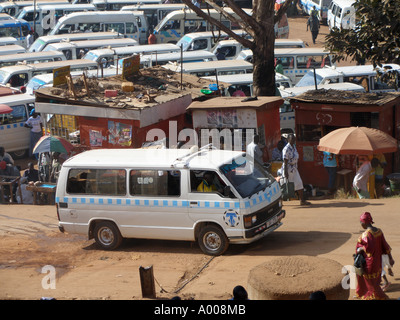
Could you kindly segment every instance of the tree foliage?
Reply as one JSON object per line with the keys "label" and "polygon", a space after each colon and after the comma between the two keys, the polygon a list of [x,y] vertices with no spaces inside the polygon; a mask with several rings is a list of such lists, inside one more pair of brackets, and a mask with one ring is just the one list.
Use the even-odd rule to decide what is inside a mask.
{"label": "tree foliage", "polygon": [[358,62],[369,61],[375,66],[390,62],[398,63],[400,59],[400,0],[357,0],[354,4],[356,15],[356,25],[354,29],[347,29],[339,30],[335,27],[326,38],[326,47],[335,57],[336,62],[349,58]]}

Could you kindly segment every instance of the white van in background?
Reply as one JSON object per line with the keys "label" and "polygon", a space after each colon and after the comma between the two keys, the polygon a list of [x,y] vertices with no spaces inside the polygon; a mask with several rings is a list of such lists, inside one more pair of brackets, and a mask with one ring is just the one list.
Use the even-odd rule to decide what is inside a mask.
{"label": "white van in background", "polygon": [[14,37],[0,37],[0,46],[12,45],[16,45],[18,44],[18,40]]}
{"label": "white van in background", "polygon": [[356,1],[354,0],[332,0],[328,10],[328,25],[330,30],[335,27],[339,29],[351,29],[355,27],[356,18],[355,9],[353,5]]}
{"label": "white van in background", "polygon": [[85,54],[91,50],[102,48],[112,48],[121,47],[138,46],[138,41],[128,38],[118,38],[116,39],[88,40],[78,41],[65,42],[49,44],[42,52],[51,51],[56,51],[60,52],[64,54],[67,60],[81,59]]}
{"label": "white van in background", "polygon": [[322,23],[326,25],[327,23],[327,16],[328,8],[332,0],[299,0],[299,5],[306,14],[310,15],[314,12],[314,6],[317,13],[318,17],[321,22]]}
{"label": "white van in background", "polygon": [[141,63],[145,67],[150,67],[156,65],[164,65],[170,63],[168,62],[179,64],[182,60],[184,64],[185,63],[205,62],[210,61],[217,61],[217,57],[212,53],[208,51],[204,50],[199,50],[195,51],[188,51],[180,53],[181,52],[166,53],[146,55],[141,56]]}
{"label": "white van in background", "polygon": [[40,37],[34,41],[34,42],[29,48],[28,52],[35,52],[42,51],[48,44],[53,43],[57,43],[61,42],[89,40],[105,39],[109,39],[124,38],[124,35],[117,32],[97,32],[95,33],[77,33],[69,34],[49,35]]}
{"label": "white van in background", "polygon": [[5,85],[8,83],[13,87],[17,88],[26,85],[32,77],[39,74],[52,73],[54,69],[66,66],[70,66],[71,71],[97,69],[98,65],[94,62],[89,60],[81,59],[76,60],[69,60],[52,62],[32,64],[24,64],[4,67],[0,68],[0,84]]}
{"label": "white van in background", "polygon": [[7,152],[11,153],[14,158],[23,158],[29,149],[30,145],[30,130],[23,126],[28,119],[30,112],[34,107],[35,97],[27,94],[14,94],[11,95],[0,97],[0,104],[4,104],[12,108],[12,112],[7,114],[0,114],[0,118],[1,146],[3,146]]}
{"label": "white van in background", "polygon": [[163,66],[163,68],[168,69],[172,71],[179,72],[187,73],[201,77],[220,75],[230,75],[239,74],[252,73],[253,69],[253,65],[249,62],[237,60],[217,60],[219,61],[198,62],[178,64],[173,63],[169,63]]}
{"label": "white van in background", "polygon": [[[393,84],[393,86],[383,82],[377,77],[377,71],[382,73],[389,72],[395,72],[400,73],[400,65],[394,64],[385,64],[381,67],[374,68],[373,65],[363,65],[339,67],[332,68],[328,67],[317,69],[315,69],[315,75],[313,70],[308,71],[300,81],[296,85],[296,87],[311,86],[315,85],[315,79],[318,86],[330,83],[330,84],[335,83],[351,82],[357,84],[362,85],[367,92],[375,92],[396,91],[397,89]],[[397,87],[399,87],[398,83]]]}
{"label": "white van in background", "polygon": [[94,4],[99,11],[117,11],[121,10],[122,7],[130,5],[147,4],[156,4],[158,5],[162,4],[163,0],[91,0],[91,3]]}
{"label": "white van in background", "polygon": [[66,0],[35,0],[31,1],[8,1],[0,2],[0,13],[6,13],[10,15],[11,16],[16,17],[20,12],[24,8],[28,6],[32,6],[36,3],[37,6],[42,5],[49,5],[64,4],[68,4],[70,3]]}
{"label": "white van in background", "polygon": [[26,49],[23,47],[19,45],[3,45],[5,46],[0,46],[0,59],[2,55],[3,56],[11,55],[21,53],[26,53]]}
{"label": "white van in background", "polygon": [[0,58],[0,67],[9,66],[15,65],[19,63],[23,63],[27,64],[49,62],[66,60],[66,58],[62,52],[54,51],[49,51],[45,52],[22,53],[4,56]]}
{"label": "white van in background", "polygon": [[[125,11],[127,12],[115,11],[97,11],[93,12],[80,12],[72,13],[61,18],[48,35],[53,35],[77,32],[102,32],[111,31],[120,33],[127,37],[132,38],[140,43],[147,40],[147,36],[146,31],[143,35],[139,30],[139,27],[137,21],[137,15],[133,12]],[[143,21],[145,21],[142,11]]]}
{"label": "white van in background", "polygon": [[162,53],[166,53],[179,52],[180,48],[173,44],[155,44],[151,45],[142,45],[126,47],[107,48],[94,50],[89,51],[83,58],[88,59],[94,61],[98,63],[103,63],[105,67],[113,65],[115,66],[117,65],[116,61],[136,54],[139,54],[143,56],[148,55],[157,55]]}
{"label": "white van in background", "polygon": [[[103,250],[114,250],[121,244],[124,238],[135,238],[192,241],[197,241],[201,250],[206,254],[214,256],[222,255],[228,248],[229,244],[244,244],[253,242],[265,236],[281,226],[286,213],[282,208],[282,195],[278,182],[259,164],[248,159],[242,151],[217,150],[208,145],[202,148],[182,149],[115,149],[111,151],[106,149],[89,150],[73,156],[64,162],[58,179],[55,198],[60,231],[85,235],[90,239],[94,238],[98,246]],[[211,174],[218,182],[219,190],[199,192],[197,189],[206,174]]]}
{"label": "white van in background", "polygon": [[[61,5],[58,4],[54,5],[49,5],[35,6],[37,7],[31,6],[24,7],[22,11],[18,14],[17,19],[23,19],[28,22],[33,31],[35,27],[35,31],[38,36],[42,36],[48,33],[58,20],[65,15],[74,12],[80,12],[95,11],[96,7],[92,4],[63,4]],[[36,10],[36,15],[34,15]]]}
{"label": "white van in background", "polygon": [[184,9],[188,7],[182,3],[173,3],[151,4],[141,3],[134,5],[128,5],[121,8],[121,11],[143,11],[147,21],[149,28],[153,29],[166,15],[172,11]]}

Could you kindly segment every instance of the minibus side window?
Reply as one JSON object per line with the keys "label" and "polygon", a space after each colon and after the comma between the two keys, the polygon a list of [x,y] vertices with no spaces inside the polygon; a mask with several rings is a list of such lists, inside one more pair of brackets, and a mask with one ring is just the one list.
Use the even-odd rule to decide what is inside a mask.
{"label": "minibus side window", "polygon": [[226,184],[220,179],[219,175],[212,171],[204,171],[190,170],[190,182],[191,192],[219,193],[222,195],[226,186]]}
{"label": "minibus side window", "polygon": [[1,123],[0,124],[7,124],[25,121],[27,120],[25,105],[17,105],[19,106],[14,106],[12,107],[13,111],[9,114],[7,114],[3,115],[3,119]]}
{"label": "minibus side window", "polygon": [[139,170],[131,170],[129,180],[129,191],[131,195],[140,196],[180,196],[181,192],[181,172],[177,170],[153,170],[141,169]]}
{"label": "minibus side window", "polygon": [[71,169],[68,174],[67,189],[67,193],[72,194],[87,194],[104,195],[117,196],[126,195],[126,171],[122,169]]}

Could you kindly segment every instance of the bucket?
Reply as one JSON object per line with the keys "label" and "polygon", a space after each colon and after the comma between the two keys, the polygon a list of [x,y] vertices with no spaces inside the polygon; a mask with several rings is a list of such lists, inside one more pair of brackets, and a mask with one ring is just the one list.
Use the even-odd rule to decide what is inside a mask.
{"label": "bucket", "polygon": [[394,173],[387,175],[388,180],[389,179],[391,191],[394,193],[400,193],[400,173]]}

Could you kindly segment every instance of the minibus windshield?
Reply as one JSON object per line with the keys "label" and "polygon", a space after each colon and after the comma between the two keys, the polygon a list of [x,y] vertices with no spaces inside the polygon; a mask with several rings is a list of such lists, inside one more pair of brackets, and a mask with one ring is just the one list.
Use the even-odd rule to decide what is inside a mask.
{"label": "minibus windshield", "polygon": [[[310,86],[315,85],[314,74],[314,72],[312,71],[308,71],[300,80],[295,86],[298,87],[306,86]],[[324,78],[320,75],[316,74],[316,84],[319,85],[323,79]]]}
{"label": "minibus windshield", "polygon": [[257,162],[254,162],[248,158],[247,159],[244,153],[243,156],[235,159],[230,163],[225,164],[220,167],[220,170],[230,182],[231,184],[242,197],[242,198],[246,198],[268,187],[275,181],[274,177],[263,168],[262,165]]}

